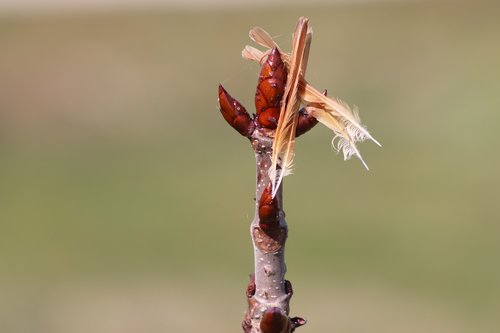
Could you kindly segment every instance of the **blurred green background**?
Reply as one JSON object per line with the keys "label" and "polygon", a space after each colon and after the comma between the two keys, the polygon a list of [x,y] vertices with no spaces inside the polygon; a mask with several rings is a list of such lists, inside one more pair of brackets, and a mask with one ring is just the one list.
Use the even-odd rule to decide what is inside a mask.
{"label": "blurred green background", "polygon": [[174,9],[169,7],[33,13],[0,14],[0,331],[16,333],[238,332],[246,305],[244,291],[253,262],[248,226],[253,217],[254,159],[249,143],[230,128],[217,112],[217,86],[219,81],[253,113],[253,98],[259,67],[241,59],[240,50],[248,43],[247,32],[255,24],[266,28],[287,50],[298,15],[309,16],[314,33],[307,77],[313,85],[360,107],[362,120],[383,146],[382,150],[367,142],[359,146],[371,169],[368,173],[357,160],[345,162],[330,149],[331,132],[319,126],[298,141],[295,174],[285,181],[285,207],[290,230],[287,252],[288,276],[295,288],[291,314],[303,316],[310,321],[300,332],[498,332],[500,328],[500,233],[498,202],[500,195],[500,5],[490,2],[404,2],[302,6],[263,6],[234,9]]}

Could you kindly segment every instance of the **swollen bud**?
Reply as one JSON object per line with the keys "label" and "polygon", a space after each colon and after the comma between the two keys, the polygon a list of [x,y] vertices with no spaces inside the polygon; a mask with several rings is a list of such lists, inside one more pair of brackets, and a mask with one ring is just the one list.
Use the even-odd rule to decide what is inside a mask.
{"label": "swollen bud", "polygon": [[236,99],[232,98],[222,86],[223,85],[219,85],[219,100],[220,110],[225,120],[235,129],[243,136],[250,137],[254,129],[253,121],[250,116],[245,109]]}
{"label": "swollen bud", "polygon": [[280,308],[276,307],[272,307],[267,309],[264,313],[260,323],[260,328],[262,333],[287,333],[291,332],[292,326],[290,321]]}
{"label": "swollen bud", "polygon": [[[314,109],[314,107],[304,107],[306,108],[301,108],[299,111],[298,120],[296,130],[296,138],[312,129],[318,122],[318,121],[313,115],[308,112],[308,109]],[[324,90],[323,93],[324,96],[327,96],[327,90]]]}
{"label": "swollen bud", "polygon": [[276,228],[279,224],[279,213],[278,202],[276,197],[272,198],[272,186],[270,183],[264,190],[259,201],[259,206],[258,210],[259,218],[259,225],[264,232],[268,232]]}
{"label": "swollen bud", "polygon": [[284,93],[287,76],[287,71],[280,54],[277,48],[273,48],[266,61],[262,66],[255,95],[255,103],[257,119],[260,126],[270,129],[276,129],[280,115],[281,101]]}
{"label": "swollen bud", "polygon": [[301,108],[299,111],[298,120],[296,130],[296,135],[294,136],[298,137],[307,132],[315,126],[318,122],[318,120],[307,112],[305,108]]}

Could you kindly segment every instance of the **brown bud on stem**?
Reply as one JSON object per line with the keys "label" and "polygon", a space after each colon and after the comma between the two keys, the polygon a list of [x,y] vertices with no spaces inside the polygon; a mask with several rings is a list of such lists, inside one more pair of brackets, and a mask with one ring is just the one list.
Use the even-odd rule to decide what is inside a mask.
{"label": "brown bud on stem", "polygon": [[235,129],[243,136],[250,137],[253,132],[254,128],[254,123],[250,116],[245,109],[236,99],[232,98],[222,86],[223,85],[219,85],[219,100],[220,110],[225,120]]}
{"label": "brown bud on stem", "polygon": [[249,298],[255,295],[256,289],[255,279],[255,275],[253,273],[250,278],[250,281],[247,286],[246,291],[246,296]]}
{"label": "brown bud on stem", "polygon": [[[298,120],[296,130],[296,138],[312,129],[318,122],[318,121],[315,117],[308,113],[306,108],[303,108],[299,110]],[[327,96],[327,90],[324,90],[323,95]]]}
{"label": "brown bud on stem", "polygon": [[298,317],[293,317],[292,319],[291,317],[292,328],[291,332],[294,332],[296,328],[297,328],[306,324],[307,322],[304,318]]}
{"label": "brown bud on stem", "polygon": [[308,114],[305,108],[303,108],[299,110],[298,120],[296,130],[296,137],[298,137],[307,132],[315,126],[318,122],[318,120],[314,117],[313,116]]}
{"label": "brown bud on stem", "polygon": [[281,101],[284,93],[287,76],[287,71],[280,54],[277,48],[273,48],[266,61],[262,66],[256,91],[255,100],[256,112],[258,124],[263,127],[270,129],[276,129],[280,115]]}
{"label": "brown bud on stem", "polygon": [[278,201],[276,197],[272,198],[272,186],[270,183],[264,190],[259,201],[258,213],[259,215],[259,225],[263,231],[267,233],[271,233],[279,228],[279,212]]}
{"label": "brown bud on stem", "polygon": [[286,316],[280,308],[276,307],[271,307],[266,310],[263,315],[262,319],[260,323],[260,328],[262,333],[287,333],[291,332],[292,326],[288,316]]}

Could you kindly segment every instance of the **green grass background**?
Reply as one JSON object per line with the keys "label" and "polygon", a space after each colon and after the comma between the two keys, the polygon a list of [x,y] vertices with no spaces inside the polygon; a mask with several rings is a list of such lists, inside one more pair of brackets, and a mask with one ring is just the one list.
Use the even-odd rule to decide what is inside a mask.
{"label": "green grass background", "polygon": [[319,126],[297,141],[295,174],[285,180],[285,206],[290,232],[287,248],[288,277],[295,287],[291,313],[310,319],[303,332],[498,332],[500,307],[500,230],[498,204],[500,196],[500,7],[493,2],[447,3],[428,2],[338,6],[199,11],[164,10],[10,16],[0,17],[0,332],[93,332],[238,332],[245,307],[244,290],[253,262],[248,226],[253,216],[254,158],[248,142],[227,126],[217,110],[217,86],[219,81],[252,112],[258,66],[239,57],[252,25],[263,26],[288,50],[297,16],[309,16],[315,34],[306,77],[315,86],[360,107],[363,122],[383,146],[382,150],[367,142],[359,146],[371,169],[368,173],[357,160],[345,162],[330,149],[331,132]]}

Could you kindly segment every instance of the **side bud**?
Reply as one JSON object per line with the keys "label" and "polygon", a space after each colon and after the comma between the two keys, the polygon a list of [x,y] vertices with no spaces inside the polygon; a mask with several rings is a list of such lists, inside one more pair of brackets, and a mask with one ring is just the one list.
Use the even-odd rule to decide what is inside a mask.
{"label": "side bud", "polygon": [[249,298],[254,296],[256,291],[255,276],[253,273],[250,277],[250,280],[247,286],[246,291],[246,296]]}
{"label": "side bud", "polygon": [[225,120],[236,130],[243,136],[250,137],[254,129],[254,125],[252,120],[250,116],[246,110],[236,99],[232,98],[222,86],[223,85],[219,85],[218,100],[219,100],[220,110]]}
{"label": "side bud", "polygon": [[307,132],[315,126],[318,122],[318,120],[307,112],[306,108],[303,108],[299,110],[298,121],[296,129],[296,137],[298,137]]}
{"label": "side bud", "polygon": [[296,328],[300,327],[306,324],[307,322],[304,318],[298,317],[295,317],[291,318],[292,325],[292,329],[291,332],[294,332]]}
{"label": "side bud", "polygon": [[276,197],[272,198],[272,187],[270,183],[264,190],[259,201],[258,211],[259,217],[259,225],[263,231],[267,233],[271,231],[277,227],[279,223],[279,211],[278,202]]}
{"label": "side bud", "polygon": [[[312,114],[313,111],[314,113],[314,107],[305,107],[301,109],[300,108],[298,119],[296,131],[296,138],[312,129],[318,122],[318,121]],[[327,97],[327,90],[324,90],[323,95]]]}

